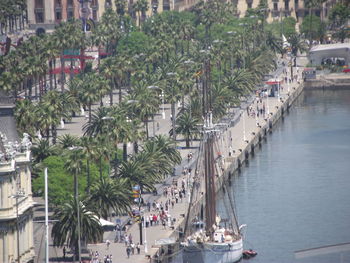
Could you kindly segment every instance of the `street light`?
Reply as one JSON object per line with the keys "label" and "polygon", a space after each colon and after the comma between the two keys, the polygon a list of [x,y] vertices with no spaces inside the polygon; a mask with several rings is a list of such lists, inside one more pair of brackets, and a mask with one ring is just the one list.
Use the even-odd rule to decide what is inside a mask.
{"label": "street light", "polygon": [[[114,117],[109,116],[106,116],[102,117],[102,120],[109,121],[111,121],[115,119]],[[109,163],[108,168],[108,176],[110,176],[110,154],[108,150],[108,159]],[[106,136],[108,137],[108,143],[110,146],[110,136]]]}
{"label": "street light", "polygon": [[[76,179],[75,182],[75,195],[77,210],[77,217],[78,223],[77,227],[78,237],[78,259],[80,263],[81,261],[81,242],[80,225],[80,215],[79,202],[78,185],[78,177],[76,173],[75,174]],[[73,146],[68,148],[69,150],[74,152],[76,154],[78,151],[84,148],[77,146]]]}
{"label": "street light", "polygon": [[[171,86],[172,97],[171,108],[172,127],[173,133],[173,137],[175,148],[176,146],[176,128],[175,130],[176,122],[176,114],[175,103],[177,103],[173,101],[175,96],[175,88],[172,84]],[[176,77],[177,73],[171,72],[167,72],[166,75],[170,78]]]}
{"label": "street light", "polygon": [[243,123],[243,140],[246,141],[246,137],[245,124],[245,116],[244,118],[245,111],[243,110],[241,110],[241,112]]}
{"label": "street light", "polygon": [[17,199],[16,200],[16,222],[17,240],[17,262],[20,263],[20,250],[19,233],[19,217],[18,208],[19,204],[18,203],[18,199],[21,198],[25,197],[25,194],[23,190],[19,190],[16,192],[17,193],[8,197],[13,198]]}

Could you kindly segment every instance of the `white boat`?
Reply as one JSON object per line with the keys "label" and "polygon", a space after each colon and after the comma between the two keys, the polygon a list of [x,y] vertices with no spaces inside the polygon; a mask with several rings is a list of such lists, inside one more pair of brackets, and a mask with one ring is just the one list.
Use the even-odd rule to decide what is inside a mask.
{"label": "white boat", "polygon": [[217,242],[205,242],[201,243],[193,242],[189,242],[183,245],[183,263],[218,263],[231,263],[238,262],[242,258],[243,248],[243,244],[242,237],[238,239],[233,241]]}

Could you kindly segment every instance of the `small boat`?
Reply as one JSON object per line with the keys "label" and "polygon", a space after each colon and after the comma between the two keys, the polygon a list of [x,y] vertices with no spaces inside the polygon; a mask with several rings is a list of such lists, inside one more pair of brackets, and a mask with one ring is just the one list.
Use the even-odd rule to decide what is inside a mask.
{"label": "small boat", "polygon": [[251,249],[247,250],[244,250],[242,254],[243,254],[243,258],[246,259],[250,259],[248,258],[255,257],[257,254],[257,252]]}

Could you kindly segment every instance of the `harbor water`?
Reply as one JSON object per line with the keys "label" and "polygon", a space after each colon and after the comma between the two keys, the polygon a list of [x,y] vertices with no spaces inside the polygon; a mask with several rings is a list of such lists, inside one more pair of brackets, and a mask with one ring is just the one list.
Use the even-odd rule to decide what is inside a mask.
{"label": "harbor water", "polygon": [[231,189],[234,194],[237,213],[240,224],[247,224],[245,231],[245,248],[252,248],[259,254],[248,262],[284,263],[299,262],[303,263],[344,262],[350,262],[350,252],[336,253],[316,256],[300,259],[295,258],[294,252],[300,250],[350,242],[350,90],[324,91],[320,90],[308,91],[302,93],[283,120],[279,122],[246,166],[233,179]]}
{"label": "harbor water", "polygon": [[[305,90],[295,102],[283,119],[278,122],[271,133],[266,138],[246,165],[231,179],[230,190],[234,197],[237,216],[240,224],[246,224],[244,231],[244,249],[252,248],[259,253],[256,257],[244,261],[254,263],[309,263],[350,262],[350,252],[326,254],[299,259],[295,258],[295,251],[350,242],[350,90]],[[217,204],[218,211],[224,219],[225,206],[220,195]],[[172,259],[171,263],[182,263],[182,258],[180,253]]]}

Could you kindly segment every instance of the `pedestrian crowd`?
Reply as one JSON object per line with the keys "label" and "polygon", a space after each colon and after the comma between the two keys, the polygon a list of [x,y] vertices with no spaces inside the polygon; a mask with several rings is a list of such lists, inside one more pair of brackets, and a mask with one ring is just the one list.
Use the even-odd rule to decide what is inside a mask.
{"label": "pedestrian crowd", "polygon": [[[107,254],[102,258],[104,259],[100,259],[100,255],[98,251],[93,252],[92,250],[90,253],[90,255],[91,261],[89,262],[94,263],[113,263],[112,258],[112,254]],[[107,250],[109,247],[109,245],[106,246],[108,247]],[[106,242],[107,243],[108,239]]]}

